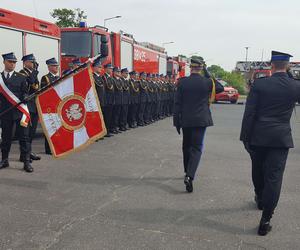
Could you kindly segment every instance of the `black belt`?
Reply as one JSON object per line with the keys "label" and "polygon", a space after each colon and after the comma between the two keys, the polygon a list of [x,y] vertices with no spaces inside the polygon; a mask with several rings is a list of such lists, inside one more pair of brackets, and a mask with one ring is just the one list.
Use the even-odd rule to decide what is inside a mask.
{"label": "black belt", "polygon": [[282,120],[278,118],[272,117],[259,117],[255,120],[261,122],[268,122],[283,123],[289,123],[289,121]]}

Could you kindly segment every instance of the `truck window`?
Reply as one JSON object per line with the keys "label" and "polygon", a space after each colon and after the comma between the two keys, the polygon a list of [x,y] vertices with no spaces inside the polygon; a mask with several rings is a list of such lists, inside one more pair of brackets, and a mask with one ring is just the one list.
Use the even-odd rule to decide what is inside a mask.
{"label": "truck window", "polygon": [[88,32],[62,32],[61,37],[61,45],[62,55],[81,57],[91,57],[92,33],[87,31]]}
{"label": "truck window", "polygon": [[94,48],[93,47],[94,53],[93,57],[94,56],[99,55],[101,52],[101,35],[97,34],[94,35],[94,40],[93,44]]}

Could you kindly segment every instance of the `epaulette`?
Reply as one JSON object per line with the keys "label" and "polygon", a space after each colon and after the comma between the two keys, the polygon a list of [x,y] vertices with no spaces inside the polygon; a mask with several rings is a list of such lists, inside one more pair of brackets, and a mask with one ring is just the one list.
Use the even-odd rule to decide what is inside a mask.
{"label": "epaulette", "polygon": [[19,76],[25,77],[26,79],[27,75],[25,74],[20,72],[16,72],[15,70],[15,73]]}

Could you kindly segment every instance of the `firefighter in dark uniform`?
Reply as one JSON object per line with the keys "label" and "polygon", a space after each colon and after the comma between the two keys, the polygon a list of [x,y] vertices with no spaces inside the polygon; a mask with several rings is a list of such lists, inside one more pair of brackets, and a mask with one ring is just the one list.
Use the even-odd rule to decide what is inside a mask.
{"label": "firefighter in dark uniform", "polygon": [[252,161],[252,178],[254,186],[255,195],[255,199],[258,209],[263,210],[258,232],[259,235],[266,235],[271,229],[270,221],[279,200],[281,189],[283,175],[289,150],[289,148],[293,148],[293,140],[291,130],[290,121],[296,101],[300,101],[300,83],[290,78],[287,73],[287,69],[291,55],[284,53],[272,51],[272,57],[271,61],[272,71],[272,76],[255,80],[248,96],[243,120],[240,139],[244,144],[246,149],[249,153]]}
{"label": "firefighter in dark uniform", "polygon": [[144,126],[146,125],[144,119],[145,108],[149,98],[148,95],[148,85],[146,79],[146,74],[145,72],[141,72],[140,75],[140,100],[138,110],[138,126]]}
{"label": "firefighter in dark uniform", "polygon": [[151,81],[150,79],[151,87],[152,91],[149,92],[151,92],[152,100],[151,111],[150,120],[151,122],[155,122],[155,113],[157,100],[156,97],[156,89],[155,78],[155,74],[152,74]]}
{"label": "firefighter in dark uniform", "polygon": [[121,112],[120,121],[120,129],[121,131],[125,131],[128,130],[128,125],[127,127],[128,119],[128,112],[130,101],[130,88],[129,77],[129,73],[127,68],[123,68],[121,71],[121,78],[123,89],[123,100]]}
{"label": "firefighter in dark uniform", "polygon": [[103,79],[101,76],[101,75],[103,68],[101,64],[100,59],[96,60],[95,60],[92,65],[93,71],[93,75],[95,86],[97,93],[99,101],[101,107],[102,113],[103,115],[103,110],[105,109],[106,103],[106,98],[105,87]]}
{"label": "firefighter in dark uniform", "polygon": [[112,121],[113,107],[115,102],[114,91],[114,85],[112,77],[111,78],[113,68],[111,64],[106,64],[104,67],[105,71],[104,75],[102,77],[105,89],[106,103],[103,110],[104,119],[107,130],[107,135],[106,133],[105,137],[112,137],[111,131],[112,127]]}
{"label": "firefighter in dark uniform", "polygon": [[152,109],[153,120],[156,121],[158,120],[158,116],[157,112],[159,103],[159,88],[158,83],[157,79],[158,80],[156,75],[154,75],[153,84],[154,94],[153,96],[154,100],[153,111]]}
{"label": "firefighter in dark uniform", "polygon": [[112,122],[111,133],[116,134],[121,133],[121,130],[119,130],[119,125],[122,108],[123,100],[123,89],[121,77],[121,71],[119,67],[114,67],[113,70],[113,77],[114,91],[114,95],[115,101],[113,109],[113,115]]}
{"label": "firefighter in dark uniform", "polygon": [[128,122],[130,128],[136,128],[137,126],[137,122],[138,108],[140,96],[140,84],[138,78],[138,74],[136,71],[132,71],[128,74],[130,74],[130,78],[129,82],[130,86],[130,97],[129,116]]}
{"label": "firefighter in dark uniform", "polygon": [[174,113],[174,107],[175,95],[177,87],[176,84],[176,79],[175,74],[172,78],[171,83],[172,88],[171,101],[170,105],[171,115],[175,114]]}
{"label": "firefighter in dark uniform", "polygon": [[[192,59],[190,64],[191,70],[191,75],[188,77],[181,78],[178,84],[178,88],[176,94],[174,120],[174,125],[176,128],[179,135],[182,127],[183,135],[183,154],[184,170],[186,175],[183,182],[185,183],[187,192],[193,192],[193,181],[201,158],[205,132],[207,127],[213,125],[213,122],[209,105],[209,98],[213,90],[213,80],[201,76],[200,73],[203,67],[203,62],[197,59]],[[216,88],[217,93],[224,91],[223,85],[217,83]]]}
{"label": "firefighter in dark uniform", "polygon": [[160,80],[159,76],[155,76],[157,77],[158,93],[158,102],[157,113],[158,119],[163,119],[162,114],[162,96],[163,88],[161,78]]}
{"label": "firefighter in dark uniform", "polygon": [[160,77],[162,84],[162,105],[161,110],[162,108],[161,112],[162,118],[165,118],[166,116],[167,99],[167,84],[163,76],[160,76]]}
{"label": "firefighter in dark uniform", "polygon": [[152,122],[151,115],[152,108],[153,102],[153,96],[152,79],[152,74],[148,72],[146,80],[147,84],[148,94],[148,100],[146,104],[145,112],[144,116],[144,120],[147,125],[151,123]]}
{"label": "firefighter in dark uniform", "polygon": [[[38,65],[35,58],[33,54],[29,54],[22,57],[23,65],[23,69],[19,72],[22,74],[26,77],[28,85],[29,92],[28,94],[30,95],[36,92],[40,88],[40,84],[38,78]],[[35,97],[27,102],[27,104],[30,114],[30,131],[29,135],[31,145],[32,143],[33,138],[34,139],[36,132],[38,121],[38,115],[37,108],[35,102]],[[30,160],[39,160],[42,158],[31,151]],[[23,162],[24,160],[24,155],[20,155],[20,161]]]}
{"label": "firefighter in dark uniform", "polygon": [[[33,169],[30,163],[31,145],[29,135],[29,127],[21,126],[21,121],[23,114],[16,108],[12,109],[1,117],[2,139],[1,147],[2,155],[2,159],[0,163],[0,169],[9,167],[9,163],[8,159],[12,141],[13,125],[15,124],[18,132],[21,155],[24,157],[24,170],[27,172],[33,172]],[[9,90],[21,101],[28,96],[28,87],[26,79],[21,73],[15,72],[15,70],[17,59],[13,53],[9,53],[7,54],[3,54],[2,56],[4,60],[4,70],[1,74],[4,83]],[[6,98],[3,94],[0,94],[0,100],[1,104],[0,108],[0,112],[3,112],[8,109],[12,107],[12,105]]]}
{"label": "firefighter in dark uniform", "polygon": [[[43,88],[51,84],[55,81],[59,79],[58,72],[59,74],[59,65],[56,59],[55,58],[51,58],[47,60],[46,59],[46,63],[48,68],[48,74],[43,76],[41,79],[41,88]],[[52,154],[50,148],[49,144],[46,138],[45,139],[45,153],[50,155]]]}

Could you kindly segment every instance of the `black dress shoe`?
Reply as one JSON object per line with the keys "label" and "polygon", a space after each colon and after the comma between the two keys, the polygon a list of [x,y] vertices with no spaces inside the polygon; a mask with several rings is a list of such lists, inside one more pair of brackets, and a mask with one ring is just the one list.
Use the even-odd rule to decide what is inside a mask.
{"label": "black dress shoe", "polygon": [[108,133],[104,136],[108,138],[110,137],[113,137],[113,135],[109,133]]}
{"label": "black dress shoe", "polygon": [[266,220],[265,218],[262,218],[259,225],[258,231],[258,235],[263,236],[267,235],[272,229],[272,226],[270,224],[270,220]]}
{"label": "black dress shoe", "polygon": [[259,210],[263,210],[263,205],[261,197],[260,199],[256,194],[254,199],[257,205],[257,207]]}
{"label": "black dress shoe", "polygon": [[1,161],[0,164],[0,169],[3,169],[9,167],[9,164],[8,159],[5,159]]}
{"label": "black dress shoe", "polygon": [[118,134],[117,130],[112,130],[111,133],[114,134]]}
{"label": "black dress shoe", "polygon": [[31,153],[30,155],[30,159],[33,160],[41,160],[41,157],[35,154],[36,153]]}
{"label": "black dress shoe", "polygon": [[[21,162],[25,162],[26,158],[24,157],[26,156],[20,155],[19,161]],[[30,158],[29,162],[32,163],[32,159]]]}
{"label": "black dress shoe", "polygon": [[184,182],[185,186],[186,184],[186,190],[188,193],[192,193],[193,191],[193,186],[192,179],[190,177],[186,176],[185,175]]}
{"label": "black dress shoe", "polygon": [[30,173],[34,171],[34,170],[29,161],[25,161],[27,162],[24,162],[24,168],[25,172],[26,172]]}

